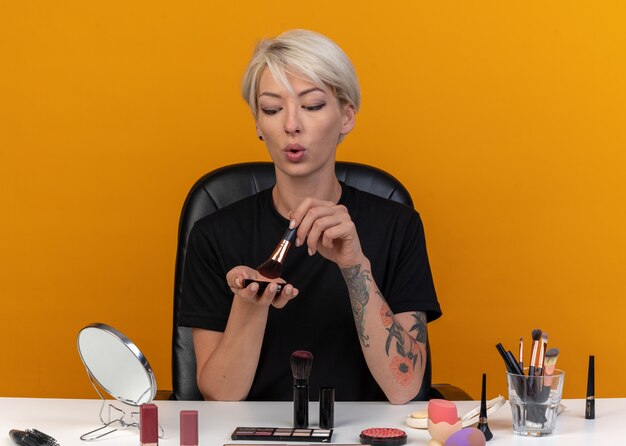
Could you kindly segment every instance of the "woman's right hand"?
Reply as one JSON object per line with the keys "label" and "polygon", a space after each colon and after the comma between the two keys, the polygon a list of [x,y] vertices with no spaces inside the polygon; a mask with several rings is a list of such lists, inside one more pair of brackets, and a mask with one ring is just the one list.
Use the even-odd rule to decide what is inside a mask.
{"label": "woman's right hand", "polygon": [[[226,278],[228,285],[232,291],[243,303],[265,307],[272,305],[277,308],[282,308],[292,299],[298,295],[299,290],[292,285],[287,283],[282,279],[270,279],[260,274],[256,270],[246,266],[241,265],[233,268],[227,273]],[[271,282],[262,294],[258,296],[259,285],[253,282],[245,287],[244,281],[247,279]],[[283,285],[281,293],[276,296],[277,286],[279,283]]]}

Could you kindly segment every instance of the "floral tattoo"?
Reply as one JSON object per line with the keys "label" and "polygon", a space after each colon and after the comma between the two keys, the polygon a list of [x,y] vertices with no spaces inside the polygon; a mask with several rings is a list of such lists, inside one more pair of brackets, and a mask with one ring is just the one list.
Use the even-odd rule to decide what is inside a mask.
{"label": "floral tattoo", "polygon": [[[407,334],[395,318],[390,308],[379,291],[375,292],[383,301],[380,311],[381,322],[388,332],[384,350],[389,357],[392,344],[397,352],[393,357],[389,366],[397,383],[404,386],[409,385],[413,378],[414,371],[418,368],[423,368],[424,360],[419,344],[427,344],[427,322],[425,313],[415,311],[412,315],[415,320]],[[369,336],[365,334],[364,319],[366,306],[369,301],[369,289],[368,284],[371,280],[371,272],[367,270],[361,271],[361,265],[341,269],[348,288],[357,331],[361,342],[364,347],[369,347]]]}
{"label": "floral tattoo", "polygon": [[[385,346],[385,352],[389,356],[392,343],[395,341],[395,349],[398,355],[392,358],[390,367],[397,382],[402,385],[407,385],[411,382],[416,366],[420,368],[423,366],[423,356],[417,342],[425,344],[427,335],[426,326],[426,318],[424,312],[416,312],[412,315],[415,321],[409,331],[410,335],[405,334],[402,327],[395,319],[388,305],[385,302],[381,307],[380,314],[382,322],[388,332],[388,335]],[[380,298],[384,297],[378,292]]]}

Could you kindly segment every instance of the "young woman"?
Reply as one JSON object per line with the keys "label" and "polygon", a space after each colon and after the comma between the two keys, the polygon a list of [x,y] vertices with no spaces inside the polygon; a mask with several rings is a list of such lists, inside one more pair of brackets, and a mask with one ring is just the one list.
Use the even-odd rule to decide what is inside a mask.
{"label": "young woman", "polygon": [[[334,386],[337,400],[387,400],[399,404],[427,394],[422,384],[427,360],[427,322],[441,316],[430,271],[421,220],[415,210],[360,191],[339,182],[335,174],[335,157],[338,144],[353,129],[361,97],[354,68],[344,52],[330,39],[311,31],[297,30],[260,42],[244,75],[243,94],[254,115],[257,135],[266,145],[275,167],[276,181],[274,187],[221,210],[197,222],[190,236],[179,324],[193,327],[198,385],[206,400],[289,400],[292,396],[289,357],[294,350],[309,350],[314,356],[311,379],[312,396],[320,386]],[[281,279],[275,279],[259,297],[257,284],[244,286],[244,279],[265,279],[254,268],[268,258],[287,227],[297,228],[295,244],[286,258]],[[281,294],[276,295],[276,282],[284,283]]]}

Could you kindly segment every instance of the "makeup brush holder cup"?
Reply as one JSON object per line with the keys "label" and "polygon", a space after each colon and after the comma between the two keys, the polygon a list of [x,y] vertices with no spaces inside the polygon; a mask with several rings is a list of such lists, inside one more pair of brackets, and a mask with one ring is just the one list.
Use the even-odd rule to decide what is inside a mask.
{"label": "makeup brush holder cup", "polygon": [[507,373],[509,402],[512,414],[513,430],[515,434],[526,436],[547,436],[553,433],[556,423],[558,407],[562,398],[564,378],[564,371],[556,369],[551,376],[530,376]]}

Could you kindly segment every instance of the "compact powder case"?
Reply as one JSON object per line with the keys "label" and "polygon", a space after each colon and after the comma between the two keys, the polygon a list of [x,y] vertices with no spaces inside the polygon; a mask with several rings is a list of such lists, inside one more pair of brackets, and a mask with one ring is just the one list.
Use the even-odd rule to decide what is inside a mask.
{"label": "compact powder case", "polygon": [[396,428],[370,428],[362,431],[360,435],[361,443],[373,446],[399,446],[407,443],[407,436],[404,431]]}

